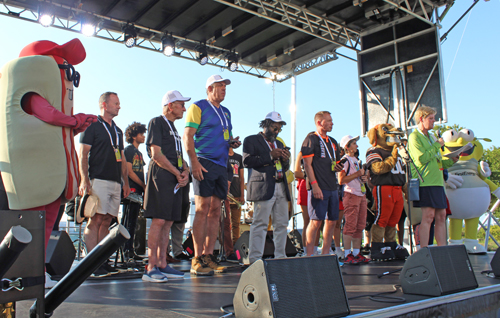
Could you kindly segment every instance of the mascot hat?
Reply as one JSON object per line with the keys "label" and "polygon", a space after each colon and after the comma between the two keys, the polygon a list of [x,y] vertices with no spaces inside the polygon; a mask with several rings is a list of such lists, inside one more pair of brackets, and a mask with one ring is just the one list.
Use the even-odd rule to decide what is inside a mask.
{"label": "mascot hat", "polygon": [[29,44],[23,48],[19,56],[19,57],[23,57],[37,55],[52,55],[60,57],[65,59],[68,63],[72,65],[76,65],[80,63],[84,60],[86,56],[86,52],[80,40],[76,38],[62,45],[59,45],[51,41],[46,40],[38,41]]}

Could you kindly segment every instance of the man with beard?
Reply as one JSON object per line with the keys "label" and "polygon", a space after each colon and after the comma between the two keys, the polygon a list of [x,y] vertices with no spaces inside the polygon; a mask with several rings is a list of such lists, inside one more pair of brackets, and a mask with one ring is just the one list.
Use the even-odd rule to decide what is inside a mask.
{"label": "man with beard", "polygon": [[250,228],[249,251],[249,260],[252,264],[263,256],[266,235],[270,214],[272,218],[274,247],[275,245],[274,258],[281,258],[286,257],[285,250],[287,234],[288,216],[288,203],[291,199],[286,179],[285,173],[289,168],[289,161],[290,153],[276,137],[285,123],[278,112],[271,112],[261,121],[259,126],[264,130],[258,134],[246,137],[243,143],[243,166],[248,168],[247,201],[254,201],[254,209],[253,222]]}

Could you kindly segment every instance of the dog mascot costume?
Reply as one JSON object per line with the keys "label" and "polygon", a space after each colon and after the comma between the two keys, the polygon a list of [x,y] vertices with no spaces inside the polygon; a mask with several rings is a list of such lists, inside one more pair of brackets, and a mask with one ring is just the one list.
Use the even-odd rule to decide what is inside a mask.
{"label": "dog mascot costume", "polygon": [[79,85],[80,76],[73,66],[85,60],[86,52],[80,40],[74,39],[62,45],[49,41],[37,41],[26,46],[21,52],[18,59],[13,60],[4,65],[0,71],[0,210],[46,210],[45,247],[46,247],[61,205],[75,198],[79,183],[78,162],[74,144],[74,135],[83,131],[93,122],[97,120],[96,116],[81,114],[73,115],[73,90]]}
{"label": "dog mascot costume", "polygon": [[368,150],[366,155],[367,167],[370,171],[370,181],[374,187],[372,191],[374,202],[373,210],[376,211],[375,221],[371,229],[372,238],[371,247],[371,260],[384,261],[395,259],[405,259],[409,255],[407,250],[396,243],[396,226],[400,219],[404,207],[403,188],[406,182],[406,177],[405,166],[398,152],[400,141],[399,137],[403,136],[403,132],[389,124],[380,124],[369,130],[368,137],[372,147]]}
{"label": "dog mascot costume", "polygon": [[[445,141],[444,155],[459,149],[470,142],[473,146],[471,149],[461,154],[458,162],[448,169],[449,178],[446,184],[446,190],[451,210],[449,230],[449,245],[464,244],[469,254],[482,254],[486,253],[486,249],[478,243],[477,236],[478,231],[479,217],[487,211],[490,203],[491,193],[500,199],[500,188],[487,178],[492,174],[488,164],[483,161],[479,162],[483,154],[483,146],[474,135],[473,131],[469,129],[463,129],[458,132],[452,129],[445,132],[442,137]],[[465,223],[465,238],[462,243],[462,230],[463,220]]]}

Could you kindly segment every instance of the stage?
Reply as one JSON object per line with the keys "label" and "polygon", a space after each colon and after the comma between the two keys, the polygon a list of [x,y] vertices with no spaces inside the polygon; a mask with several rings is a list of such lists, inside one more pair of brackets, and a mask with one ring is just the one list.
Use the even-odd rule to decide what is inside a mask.
{"label": "stage", "polygon": [[[98,279],[89,279],[83,284],[65,301],[57,308],[52,317],[118,317],[122,318],[137,317],[220,317],[225,314],[220,310],[221,306],[232,304],[234,294],[243,268],[236,264],[224,263],[230,267],[228,273],[207,277],[196,277],[189,274],[190,262],[183,261],[179,264],[174,264],[173,267],[186,272],[184,279],[171,279],[165,284],[146,283],[141,280],[142,273],[129,272]],[[399,287],[396,292],[387,295],[394,297],[402,297],[407,301],[403,303],[394,302],[390,299],[378,299],[385,302],[372,301],[367,297],[352,299],[357,296],[375,294],[394,291],[394,285],[399,285],[399,272],[378,278],[379,274],[399,269],[404,265],[403,261],[371,263],[366,265],[344,265],[341,269],[352,315],[368,317],[388,317],[397,312],[399,316],[404,308],[425,308],[427,304],[445,297],[431,297],[403,294]],[[500,294],[500,278],[487,277],[481,271],[490,270],[490,262],[494,252],[486,255],[469,255],[479,286],[476,290],[453,295],[459,298],[464,294],[478,293],[488,288],[496,289],[496,293]],[[21,301],[16,304],[17,317],[28,317],[28,310],[34,301]],[[391,306],[399,310],[377,312]],[[301,282],[297,280],[296,286],[300,290]],[[415,306],[400,306],[410,303]]]}

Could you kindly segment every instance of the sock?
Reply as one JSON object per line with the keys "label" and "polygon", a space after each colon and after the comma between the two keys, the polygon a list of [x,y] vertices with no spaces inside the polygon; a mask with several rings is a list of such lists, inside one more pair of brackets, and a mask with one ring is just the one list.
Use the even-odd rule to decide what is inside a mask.
{"label": "sock", "polygon": [[314,246],[314,251],[313,249],[315,256],[318,252],[318,246]]}
{"label": "sock", "polygon": [[340,247],[336,247],[335,250],[337,253],[342,253],[342,248]]}
{"label": "sock", "polygon": [[353,249],[353,256],[357,256],[359,254],[360,250],[361,249]]}
{"label": "sock", "polygon": [[351,252],[351,250],[350,249],[346,249],[344,250],[345,256],[346,258]]}

